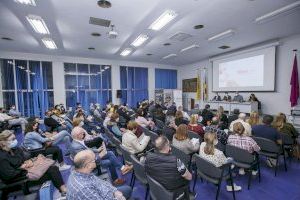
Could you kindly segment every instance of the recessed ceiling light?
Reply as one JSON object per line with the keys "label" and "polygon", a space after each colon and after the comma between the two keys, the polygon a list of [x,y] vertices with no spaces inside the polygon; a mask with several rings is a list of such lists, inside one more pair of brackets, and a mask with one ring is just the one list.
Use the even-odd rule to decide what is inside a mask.
{"label": "recessed ceiling light", "polygon": [[2,37],[1,39],[3,40],[12,41],[14,39],[7,37]]}
{"label": "recessed ceiling light", "polygon": [[146,35],[142,34],[138,36],[131,44],[131,45],[136,47],[140,46],[150,38]]}
{"label": "recessed ceiling light", "polygon": [[165,43],[162,45],[166,46],[170,46],[172,44],[170,43]]}
{"label": "recessed ceiling light", "polygon": [[102,35],[100,33],[94,32],[90,34],[95,37],[100,37]]}
{"label": "recessed ceiling light", "polygon": [[165,59],[173,57],[176,57],[178,55],[174,54],[170,54],[162,58]]}
{"label": "recessed ceiling light", "polygon": [[55,43],[52,39],[48,38],[43,38],[42,41],[47,48],[52,49],[57,49],[57,47]]}
{"label": "recessed ceiling light", "polygon": [[234,33],[235,32],[231,29],[227,30],[223,32],[209,38],[208,37],[208,41],[220,40],[221,39],[232,36]]}
{"label": "recessed ceiling light", "polygon": [[105,68],[105,70],[110,68],[110,66],[105,66],[104,70]]}
{"label": "recessed ceiling light", "polygon": [[194,44],[185,48],[181,49],[180,53],[181,51],[181,53],[195,48],[199,48],[199,45]]}
{"label": "recessed ceiling light", "polygon": [[41,17],[33,15],[29,15],[25,17],[27,18],[27,19],[30,24],[37,33],[44,34],[50,34],[49,30],[44,21]]}
{"label": "recessed ceiling light", "polygon": [[224,45],[217,48],[222,49],[226,49],[230,48],[230,46]]}
{"label": "recessed ceiling light", "polygon": [[154,54],[149,53],[145,55],[149,56],[152,56]]}
{"label": "recessed ceiling light", "polygon": [[204,28],[204,25],[196,25],[195,24],[194,29],[200,29]]}
{"label": "recessed ceiling light", "polygon": [[161,29],[174,19],[178,14],[174,11],[170,10],[166,10],[163,14],[152,23],[149,28],[150,29],[157,31]]}
{"label": "recessed ceiling light", "polygon": [[110,8],[112,5],[109,1],[105,0],[99,0],[97,3],[99,7],[104,8]]}
{"label": "recessed ceiling light", "polygon": [[120,54],[120,55],[126,57],[124,56],[128,56],[132,51],[132,49],[128,48],[124,49]]}
{"label": "recessed ceiling light", "polygon": [[27,5],[36,6],[35,0],[13,0],[18,3]]}
{"label": "recessed ceiling light", "polygon": [[95,50],[95,48],[93,47],[89,47],[88,50]]}

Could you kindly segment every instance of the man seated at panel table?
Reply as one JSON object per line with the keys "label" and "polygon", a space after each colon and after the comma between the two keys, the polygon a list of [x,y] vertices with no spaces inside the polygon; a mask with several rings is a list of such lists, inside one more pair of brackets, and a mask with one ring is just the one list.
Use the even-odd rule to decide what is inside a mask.
{"label": "man seated at panel table", "polygon": [[214,97],[213,97],[212,101],[222,101],[221,97],[218,93],[218,91]]}
{"label": "man seated at panel table", "polygon": [[228,92],[225,92],[225,94],[223,98],[223,101],[229,101],[229,103],[232,99],[230,95],[229,96]]}
{"label": "man seated at panel table", "polygon": [[235,92],[235,95],[233,99],[234,102],[243,102],[244,100],[243,101],[243,96],[240,95],[239,92]]}

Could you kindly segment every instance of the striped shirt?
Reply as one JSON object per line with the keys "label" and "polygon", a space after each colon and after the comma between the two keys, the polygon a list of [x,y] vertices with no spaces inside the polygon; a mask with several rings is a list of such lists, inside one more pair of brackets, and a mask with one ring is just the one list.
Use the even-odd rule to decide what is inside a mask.
{"label": "striped shirt", "polygon": [[234,135],[230,135],[227,142],[230,145],[246,150],[250,153],[256,152],[260,151],[260,147],[257,144],[251,137],[245,136],[240,136],[236,134]]}

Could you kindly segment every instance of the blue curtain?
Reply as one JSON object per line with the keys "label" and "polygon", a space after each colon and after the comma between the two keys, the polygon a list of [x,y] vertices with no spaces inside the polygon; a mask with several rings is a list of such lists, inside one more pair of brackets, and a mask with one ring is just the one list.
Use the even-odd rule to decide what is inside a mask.
{"label": "blue curtain", "polygon": [[155,69],[155,88],[160,89],[177,89],[177,70],[161,69]]}
{"label": "blue curtain", "polygon": [[42,103],[43,95],[42,91],[43,89],[42,78],[40,70],[40,62],[35,61],[31,61],[29,62],[30,70],[31,72],[36,73],[30,75],[31,88],[33,92],[32,96],[32,100],[30,97],[30,110],[29,115],[32,116],[41,116],[41,112],[43,107]]}
{"label": "blue curtain", "polygon": [[[27,79],[28,79],[26,70],[27,68],[27,61],[21,60],[15,60],[16,81],[16,85],[18,102],[18,108],[22,115],[27,116],[28,116],[28,111],[29,99],[28,92],[26,91],[21,91],[29,89],[27,87],[28,84]],[[25,69],[21,69],[22,66]]]}
{"label": "blue curtain", "polygon": [[[2,86],[2,90],[13,90],[15,89],[14,85],[13,66],[14,65],[8,63],[13,61],[11,60],[4,59],[0,61],[1,71],[1,76]],[[15,93],[13,92],[4,91],[2,92],[3,96],[3,104],[6,109],[8,109],[11,105],[15,105]]]}

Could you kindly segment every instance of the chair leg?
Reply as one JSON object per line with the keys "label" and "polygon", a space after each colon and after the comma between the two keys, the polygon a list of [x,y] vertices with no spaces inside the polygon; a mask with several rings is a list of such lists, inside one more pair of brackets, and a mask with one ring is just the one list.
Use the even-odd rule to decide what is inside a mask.
{"label": "chair leg", "polygon": [[197,180],[197,172],[196,170],[195,177],[193,185],[193,192],[195,192],[195,187]]}
{"label": "chair leg", "polygon": [[278,155],[276,159],[275,172],[275,178],[277,174],[278,164],[279,160],[279,156]]}
{"label": "chair leg", "polygon": [[145,200],[147,200],[149,192],[149,185],[146,186],[146,191]]}
{"label": "chair leg", "polygon": [[259,181],[260,183],[261,181],[261,173],[259,160],[257,164],[258,169]]}
{"label": "chair leg", "polygon": [[231,170],[229,170],[230,180],[231,185],[233,190],[232,189],[233,199],[235,200],[236,199],[235,195],[234,184],[233,182]]}
{"label": "chair leg", "polygon": [[216,200],[218,200],[218,198],[220,191],[221,184],[221,180],[220,180],[217,186],[218,187],[217,190],[216,196]]}
{"label": "chair leg", "polygon": [[284,163],[285,171],[287,171],[287,167],[286,162],[285,152],[283,153]]}
{"label": "chair leg", "polygon": [[250,188],[252,176],[252,170],[247,173],[249,173],[248,182],[248,191]]}
{"label": "chair leg", "polygon": [[130,182],[130,186],[132,186],[133,181],[134,177],[134,172],[133,170]]}

